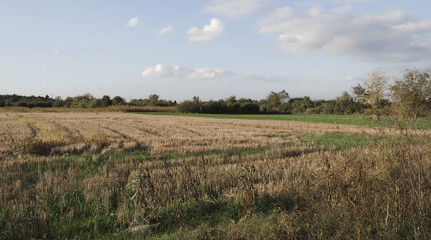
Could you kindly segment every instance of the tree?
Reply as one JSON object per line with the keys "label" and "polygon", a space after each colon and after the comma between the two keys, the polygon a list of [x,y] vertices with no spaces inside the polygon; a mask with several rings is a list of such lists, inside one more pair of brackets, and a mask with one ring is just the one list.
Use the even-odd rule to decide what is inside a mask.
{"label": "tree", "polygon": [[273,112],[278,112],[282,111],[283,105],[288,102],[289,98],[289,97],[288,93],[284,90],[280,91],[282,92],[275,92],[271,91],[271,93],[266,97],[266,101],[262,101],[263,106],[264,104],[264,109],[266,109],[266,111]]}
{"label": "tree", "polygon": [[112,105],[112,101],[108,95],[104,95],[101,99],[101,103],[102,107],[107,107]]}
{"label": "tree", "polygon": [[289,100],[289,96],[287,92],[285,90],[281,90],[283,91],[277,93],[275,92],[271,92],[267,97],[267,99],[268,103],[274,106],[277,106],[282,105],[288,101]]}
{"label": "tree", "polygon": [[103,104],[101,99],[99,99],[95,98],[88,102],[88,107],[91,108],[98,108],[103,107]]}
{"label": "tree", "polygon": [[67,97],[64,102],[64,106],[69,108],[72,107],[74,100],[72,97]]}
{"label": "tree", "polygon": [[86,93],[81,96],[77,96],[74,98],[79,99],[83,99],[89,101],[87,100],[91,100],[94,99],[94,95],[93,97],[90,93]]}
{"label": "tree", "polygon": [[115,96],[112,100],[113,105],[124,105],[126,104],[126,100],[123,98],[119,96]]}
{"label": "tree", "polygon": [[148,100],[149,100],[148,105],[152,106],[156,106],[158,104],[159,100],[159,95],[155,94],[150,94]]}
{"label": "tree", "polygon": [[278,93],[280,101],[281,104],[283,105],[288,102],[288,101],[290,98],[288,93],[284,90],[282,90],[282,91]]}
{"label": "tree", "polygon": [[334,108],[335,113],[348,114],[352,114],[357,111],[356,104],[352,97],[345,91],[344,91],[341,96],[337,97],[336,99],[336,103],[335,110]]}
{"label": "tree", "polygon": [[359,84],[356,86],[352,87],[352,92],[354,96],[354,100],[357,102],[362,104],[365,103],[366,99],[367,93],[366,89],[364,88]]}
{"label": "tree", "polygon": [[53,106],[54,107],[60,107],[64,106],[65,102],[62,100],[60,96],[57,96],[54,101]]}
{"label": "tree", "polygon": [[378,120],[382,114],[382,108],[384,107],[384,103],[386,92],[388,88],[387,83],[387,78],[383,70],[378,69],[368,74],[368,78],[363,81],[364,86],[367,92],[366,101],[372,106],[372,111],[376,118]]}
{"label": "tree", "polygon": [[431,101],[431,78],[430,73],[424,71],[420,71],[416,69],[411,70],[407,69],[402,79],[395,82],[391,89],[392,95],[392,99],[395,105],[402,114],[411,117],[415,120],[420,116],[425,114],[430,109],[429,105]]}
{"label": "tree", "polygon": [[201,104],[200,98],[198,96],[194,96],[193,99],[193,103],[200,104]]}
{"label": "tree", "polygon": [[234,96],[232,96],[228,98],[227,97],[226,102],[228,104],[233,104],[237,102],[236,97]]}
{"label": "tree", "polygon": [[159,95],[155,94],[151,94],[150,96],[149,94],[149,99],[153,100],[157,100],[156,101],[159,99]]}

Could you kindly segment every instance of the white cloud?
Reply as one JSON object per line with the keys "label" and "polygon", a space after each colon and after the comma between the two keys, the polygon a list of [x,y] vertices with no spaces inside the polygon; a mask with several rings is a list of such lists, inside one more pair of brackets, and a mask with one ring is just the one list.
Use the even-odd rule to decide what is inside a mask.
{"label": "white cloud", "polygon": [[173,32],[173,27],[170,25],[166,27],[159,30],[158,33],[163,35],[164,34],[170,33]]}
{"label": "white cloud", "polygon": [[217,15],[224,15],[230,17],[238,18],[247,16],[258,10],[266,4],[271,2],[268,0],[212,0],[212,3],[202,11]]}
{"label": "white cloud", "polygon": [[264,34],[277,34],[281,48],[290,52],[306,52],[314,50],[323,50],[335,55],[343,55],[362,60],[410,61],[419,60],[429,56],[431,52],[430,44],[431,21],[419,21],[414,19],[402,10],[390,11],[382,15],[369,14],[360,16],[349,13],[350,8],[339,8],[328,11],[318,7],[312,8],[304,13],[299,13],[288,7],[277,9],[265,18],[259,21],[259,33]]}
{"label": "white cloud", "polygon": [[196,27],[193,27],[188,30],[187,33],[189,37],[189,41],[208,41],[213,39],[223,31],[223,23],[220,19],[212,18],[209,25],[205,25],[201,30]]}
{"label": "white cloud", "polygon": [[55,56],[59,56],[60,52],[58,49],[55,49],[53,52],[54,57]]}
{"label": "white cloud", "polygon": [[383,0],[325,0],[327,1],[339,4],[354,3],[368,3],[381,1]]}
{"label": "white cloud", "polygon": [[189,79],[206,80],[214,81],[219,80],[226,80],[225,77],[236,75],[233,73],[222,69],[204,68],[191,68],[183,67],[176,65],[172,66],[168,66],[161,64],[159,64],[154,67],[150,67],[144,70],[141,75],[144,77],[163,77],[167,78],[176,77]]}
{"label": "white cloud", "polygon": [[286,76],[272,75],[266,75],[240,74],[230,71],[222,69],[208,68],[192,68],[179,66],[177,65],[169,66],[161,64],[157,64],[156,66],[146,68],[141,74],[142,77],[147,78],[155,77],[164,78],[175,78],[201,81],[222,83],[223,84],[228,84],[233,82],[260,83],[279,83],[288,81]]}
{"label": "white cloud", "polygon": [[349,75],[345,77],[344,80],[348,81],[352,81],[355,80],[355,77],[351,75]]}
{"label": "white cloud", "polygon": [[139,25],[139,19],[138,17],[134,17],[130,19],[127,24],[128,27],[135,27]]}
{"label": "white cloud", "polygon": [[374,19],[378,22],[390,24],[395,24],[404,22],[409,20],[408,14],[405,12],[401,10],[392,10],[383,15],[375,16]]}
{"label": "white cloud", "polygon": [[400,34],[409,33],[429,33],[431,29],[431,21],[422,21],[420,22],[410,22],[394,26],[393,25],[393,29],[399,31]]}
{"label": "white cloud", "polygon": [[345,0],[345,2],[373,2],[378,0]]}

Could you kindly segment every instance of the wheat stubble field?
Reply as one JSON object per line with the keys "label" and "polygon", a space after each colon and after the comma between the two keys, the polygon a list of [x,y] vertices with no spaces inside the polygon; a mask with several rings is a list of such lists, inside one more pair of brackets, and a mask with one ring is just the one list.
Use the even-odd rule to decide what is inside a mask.
{"label": "wheat stubble field", "polygon": [[[298,133],[314,133],[321,134],[332,133],[355,134],[364,134],[376,132],[370,128],[341,125],[295,122],[256,120],[251,121],[207,118],[205,119],[175,116],[158,116],[116,113],[7,113],[0,115],[2,124],[0,128],[2,149],[0,153],[4,155],[13,153],[16,146],[28,147],[29,143],[45,145],[50,149],[42,149],[51,155],[79,153],[100,153],[128,151],[141,147],[148,147],[151,154],[178,153],[203,153],[213,151],[252,149],[262,149],[277,148],[286,144],[282,137]],[[38,149],[29,149],[36,153]]]}
{"label": "wheat stubble field", "polygon": [[431,145],[428,131],[417,132],[344,125],[303,122],[204,118],[180,116],[166,116],[103,112],[99,113],[0,113],[0,239],[195,239],[425,239],[430,232],[431,186],[429,181],[431,173]]}

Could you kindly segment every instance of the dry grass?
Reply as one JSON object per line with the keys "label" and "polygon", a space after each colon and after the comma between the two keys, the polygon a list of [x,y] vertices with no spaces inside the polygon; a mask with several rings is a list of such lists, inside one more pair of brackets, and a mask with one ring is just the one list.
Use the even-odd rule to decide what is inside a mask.
{"label": "dry grass", "polygon": [[[0,142],[4,149],[0,150],[3,156],[11,153],[10,147],[19,144],[27,146],[33,144],[41,147],[45,142],[48,148],[54,148],[52,154],[76,153],[101,151],[110,152],[129,150],[141,145],[150,148],[153,154],[186,153],[194,153],[246,149],[256,149],[279,148],[285,146],[287,141],[280,137],[304,133],[311,133],[376,134],[375,130],[364,127],[311,123],[290,122],[284,121],[208,119],[184,117],[140,115],[119,113],[5,113],[0,115],[3,124],[0,128],[0,133],[3,137]],[[17,151],[15,155],[23,152]],[[104,139],[102,145],[100,139]]]}
{"label": "dry grass", "polygon": [[[2,150],[4,156],[0,163],[0,229],[5,239],[45,238],[72,239],[105,238],[238,239],[426,239],[431,230],[431,142],[427,133],[377,131],[371,128],[295,122],[214,119],[171,116],[157,116],[116,113],[0,113],[3,146],[11,151]],[[325,151],[315,145],[302,142],[296,137],[298,133],[313,133],[378,134],[387,136],[360,148],[353,148],[342,151]],[[30,141],[56,145],[42,155],[15,153],[13,145]],[[126,153],[138,146],[148,146],[146,153],[153,158],[144,158],[141,152]],[[80,144],[82,148],[77,156],[60,155]],[[159,157],[168,154],[184,154],[168,160]]]}

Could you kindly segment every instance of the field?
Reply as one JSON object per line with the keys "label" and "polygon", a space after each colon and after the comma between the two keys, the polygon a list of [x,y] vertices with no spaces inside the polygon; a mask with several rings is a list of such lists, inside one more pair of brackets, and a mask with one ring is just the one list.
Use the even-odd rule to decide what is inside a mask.
{"label": "field", "polygon": [[289,118],[285,116],[246,117],[223,115],[219,118],[197,117],[193,115],[117,113],[109,112],[3,112],[0,116],[0,239],[262,239],[427,239],[431,231],[431,148],[430,135],[427,130],[413,130],[400,123],[395,123],[393,128],[377,127],[377,123],[357,124],[343,116],[334,117],[337,124]]}
{"label": "field", "polygon": [[[303,122],[322,123],[345,125],[376,127],[393,127],[394,120],[389,117],[383,117],[381,122],[373,121],[371,116],[357,115],[338,115],[316,114],[261,114],[257,115],[243,114],[200,114],[186,113],[164,112],[143,112],[143,114],[152,115],[186,116],[198,117],[230,119],[266,120],[272,120],[295,121]],[[429,130],[431,129],[431,124],[429,119],[423,118],[413,123],[409,123],[411,128]]]}

